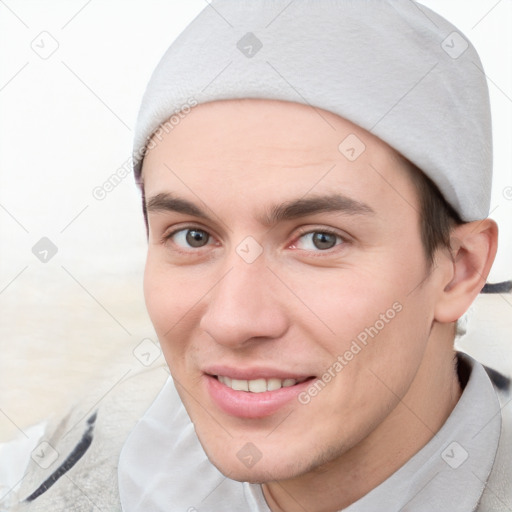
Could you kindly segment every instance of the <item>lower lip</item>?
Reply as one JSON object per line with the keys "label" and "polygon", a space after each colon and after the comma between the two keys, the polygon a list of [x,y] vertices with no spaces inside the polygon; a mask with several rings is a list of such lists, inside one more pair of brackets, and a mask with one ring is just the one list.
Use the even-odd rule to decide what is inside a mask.
{"label": "lower lip", "polygon": [[278,390],[255,393],[243,391],[236,391],[223,384],[215,377],[209,375],[205,375],[207,389],[212,399],[221,410],[228,414],[241,418],[253,419],[266,417],[276,412],[292,400],[297,397],[298,394],[309,386],[312,380],[310,379],[292,386],[280,388]]}

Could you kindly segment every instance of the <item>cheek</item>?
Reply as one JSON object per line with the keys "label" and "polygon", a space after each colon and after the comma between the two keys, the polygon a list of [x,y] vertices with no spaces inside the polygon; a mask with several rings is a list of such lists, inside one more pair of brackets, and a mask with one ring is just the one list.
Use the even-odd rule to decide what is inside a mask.
{"label": "cheek", "polygon": [[[144,295],[147,311],[160,339],[161,332],[163,332],[171,327],[170,320],[166,313],[169,309],[173,310],[175,305],[173,299],[173,295],[165,292],[170,289],[171,284],[166,273],[159,269],[158,265],[154,262],[150,252],[147,257],[144,275]],[[163,325],[167,323],[166,327]]]}
{"label": "cheek", "polygon": [[[397,303],[403,303],[405,294],[403,288],[394,281],[385,281],[379,276],[379,272],[367,271],[362,271],[356,268],[347,268],[316,272],[306,280],[303,275],[296,277],[293,283],[290,278],[290,288],[294,290],[303,304],[301,317],[303,326],[314,326],[318,330],[323,326],[331,334],[330,338],[347,342],[356,337],[361,332],[376,323],[379,330],[388,325],[396,316],[396,309],[400,307]],[[383,321],[380,315],[384,315]]]}
{"label": "cheek", "polygon": [[[324,318],[337,333],[331,337],[316,337],[316,342],[323,344],[332,357],[324,362],[323,374],[318,377],[327,385],[320,385],[305,397],[303,403],[310,400],[306,410],[310,418],[326,418],[326,411],[329,411],[328,419],[315,425],[317,437],[327,439],[338,434],[350,445],[356,443],[382,421],[406,394],[418,371],[428,341],[429,323],[424,316],[418,315],[417,308],[422,301],[412,305],[413,299],[376,289],[368,288],[367,293],[374,298],[355,298],[345,307],[336,307],[333,299],[330,321],[324,300]],[[347,296],[340,294],[339,299],[348,300]]]}
{"label": "cheek", "polygon": [[165,353],[172,348],[180,345],[177,343],[169,344],[170,339],[178,341],[180,337],[179,333],[183,330],[183,326],[188,324],[194,320],[195,312],[194,308],[200,301],[205,292],[201,288],[195,279],[192,287],[190,281],[182,270],[173,268],[154,257],[150,251],[147,258],[144,276],[144,295],[147,310],[163,349]]}
{"label": "cheek", "polygon": [[[373,261],[382,261],[381,265],[353,267],[318,273],[307,281],[297,276],[291,286],[306,306],[299,321],[302,329],[329,353],[332,361],[325,361],[327,369],[334,363],[337,356],[342,356],[347,363],[342,380],[351,388],[358,388],[352,384],[364,373],[367,378],[370,368],[378,375],[385,375],[397,390],[402,389],[412,377],[420,362],[427,343],[432,317],[432,298],[427,287],[418,287],[426,273],[413,262],[399,259],[397,264],[393,258],[373,257]],[[362,385],[359,390],[364,391],[368,386]],[[344,381],[350,377],[352,381]]]}

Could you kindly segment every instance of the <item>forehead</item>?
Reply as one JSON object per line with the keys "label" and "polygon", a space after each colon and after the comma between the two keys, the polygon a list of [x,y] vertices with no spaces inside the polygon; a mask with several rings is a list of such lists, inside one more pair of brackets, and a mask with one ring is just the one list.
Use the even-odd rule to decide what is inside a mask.
{"label": "forehead", "polygon": [[171,129],[161,130],[154,136],[143,165],[142,175],[147,197],[168,190],[190,196],[191,187],[200,196],[214,196],[235,200],[243,196],[247,201],[255,199],[277,203],[310,194],[341,192],[355,199],[382,203],[383,208],[391,208],[407,202],[409,210],[415,194],[409,171],[396,151],[375,136],[350,122],[332,113],[298,103],[255,99],[219,101],[198,105]]}
{"label": "forehead", "polygon": [[[156,150],[164,140],[173,140],[176,150],[197,150],[195,157],[223,156],[223,149],[236,153],[247,151],[258,154],[263,159],[271,148],[274,158],[278,151],[286,155],[287,160],[301,164],[307,163],[307,158],[313,158],[315,162],[320,158],[337,159],[345,148],[347,161],[354,161],[365,152],[381,152],[381,156],[397,154],[393,149],[375,136],[350,122],[328,111],[297,103],[274,100],[252,99],[242,99],[210,102],[198,105],[183,116],[177,125],[165,124],[152,139]],[[217,146],[213,155],[206,155],[205,150],[213,145]],[[175,151],[175,158],[179,159],[181,152]],[[340,148],[340,144],[344,141],[348,142]],[[156,151],[150,150],[148,156]],[[350,151],[352,146],[355,152]]]}

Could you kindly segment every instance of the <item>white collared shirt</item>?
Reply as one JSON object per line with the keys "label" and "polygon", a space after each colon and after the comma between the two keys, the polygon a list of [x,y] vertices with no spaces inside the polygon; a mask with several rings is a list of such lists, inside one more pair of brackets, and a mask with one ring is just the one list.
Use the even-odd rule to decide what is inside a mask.
{"label": "white collared shirt", "polygon": [[[270,512],[259,484],[242,483],[225,477],[210,463],[198,440],[192,424],[170,377],[155,401],[133,430],[126,442],[121,453],[118,472],[120,496],[123,512],[197,512],[215,512],[222,510],[233,512]],[[370,510],[424,512],[447,509],[451,512],[469,512],[476,509],[495,460],[501,429],[500,405],[491,381],[482,365],[465,354],[459,354],[459,364],[468,366],[470,373],[469,378],[459,401],[444,425],[426,445],[384,482],[344,510],[344,512],[366,512]]]}

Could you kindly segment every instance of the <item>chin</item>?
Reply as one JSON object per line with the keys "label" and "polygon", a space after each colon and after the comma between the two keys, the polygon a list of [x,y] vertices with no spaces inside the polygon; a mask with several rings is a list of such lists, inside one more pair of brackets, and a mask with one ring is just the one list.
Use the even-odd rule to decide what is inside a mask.
{"label": "chin", "polygon": [[293,478],[307,472],[307,468],[302,468],[292,460],[285,465],[279,455],[266,460],[261,459],[251,467],[246,467],[237,459],[226,460],[224,457],[216,458],[207,454],[211,463],[225,476],[233,480],[241,482],[247,482],[255,484],[261,484],[274,481],[281,481]]}
{"label": "chin", "polygon": [[283,440],[276,444],[270,443],[265,439],[251,441],[250,438],[233,438],[223,444],[219,444],[207,436],[203,441],[199,435],[200,441],[209,460],[224,476],[236,481],[260,484],[275,481],[282,481],[294,478],[312,471],[320,469],[323,465],[330,462],[339,455],[339,446],[334,449],[325,447],[325,451],[320,449],[319,445],[308,448],[297,443],[287,443]]}

